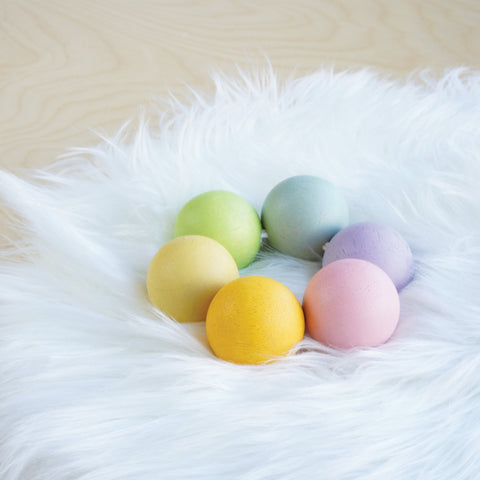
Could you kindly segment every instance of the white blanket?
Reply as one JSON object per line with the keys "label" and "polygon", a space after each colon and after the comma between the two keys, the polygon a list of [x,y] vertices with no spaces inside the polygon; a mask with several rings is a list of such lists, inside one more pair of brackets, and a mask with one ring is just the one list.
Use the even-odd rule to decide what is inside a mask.
{"label": "white blanket", "polygon": [[[187,105],[173,104],[173,115],[162,113],[170,108],[157,106],[157,116],[134,124],[135,136],[127,136],[128,128],[92,148],[78,148],[49,169],[14,174],[0,171],[0,202],[8,208],[14,238],[4,240],[0,266],[0,474],[2,480],[128,480],[190,479],[453,480],[480,479],[480,73],[455,70],[438,80],[419,75],[401,82],[388,80],[368,71],[336,73],[323,70],[304,78],[281,83],[271,72],[228,79],[217,76],[215,96],[195,95]],[[172,237],[175,217],[182,205],[195,194],[212,189],[228,189],[248,198],[259,212],[266,194],[278,181],[295,174],[316,174],[336,184],[348,199],[352,222],[369,220],[387,223],[406,237],[415,257],[416,279],[401,293],[401,320],[393,338],[382,347],[347,352],[331,350],[306,337],[297,354],[265,366],[240,366],[217,360],[206,344],[203,324],[179,324],[155,312],[146,298],[145,277],[149,262],[158,248]],[[268,275],[285,283],[301,300],[305,286],[320,265],[265,251],[255,263],[240,273]]]}

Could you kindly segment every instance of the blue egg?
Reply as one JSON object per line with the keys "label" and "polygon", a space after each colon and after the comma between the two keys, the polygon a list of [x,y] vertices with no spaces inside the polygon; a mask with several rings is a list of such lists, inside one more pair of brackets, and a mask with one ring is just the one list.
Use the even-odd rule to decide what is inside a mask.
{"label": "blue egg", "polygon": [[319,177],[307,175],[301,175],[288,178],[277,185],[272,189],[266,198],[262,210],[262,222],[272,246],[281,252],[292,256],[308,260],[320,260],[323,252],[323,246],[339,231],[348,225],[349,219],[348,205],[342,193],[331,183]]}

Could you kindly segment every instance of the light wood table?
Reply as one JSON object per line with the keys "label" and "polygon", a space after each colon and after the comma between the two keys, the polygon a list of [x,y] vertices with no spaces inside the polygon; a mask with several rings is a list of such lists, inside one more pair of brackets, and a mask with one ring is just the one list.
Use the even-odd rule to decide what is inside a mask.
{"label": "light wood table", "polygon": [[148,104],[154,96],[163,97],[170,92],[181,97],[187,85],[207,92],[211,89],[210,74],[216,69],[233,75],[237,66],[249,72],[265,67],[267,57],[280,77],[293,74],[299,76],[325,66],[333,66],[338,70],[348,67],[370,66],[397,77],[419,69],[431,69],[436,76],[445,69],[458,66],[480,67],[480,1],[473,0],[196,0],[0,0],[0,168],[39,167],[49,164],[70,147],[90,145],[97,142],[96,131],[108,134],[115,132],[126,119],[138,113],[139,105]]}

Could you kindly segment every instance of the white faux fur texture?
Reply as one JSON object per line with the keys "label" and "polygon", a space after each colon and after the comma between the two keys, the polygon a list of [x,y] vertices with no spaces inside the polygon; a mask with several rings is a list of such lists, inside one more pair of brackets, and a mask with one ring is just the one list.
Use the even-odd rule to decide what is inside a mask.
{"label": "white faux fur texture", "polygon": [[[215,96],[195,95],[188,105],[176,105],[172,116],[159,112],[158,121],[141,121],[133,139],[122,132],[92,148],[79,148],[51,168],[18,174],[0,172],[0,197],[19,240],[5,240],[0,267],[0,479],[5,480],[226,480],[308,479],[333,480],[477,480],[480,473],[480,73],[455,70],[438,79],[420,75],[402,82],[390,81],[369,71],[334,73],[326,68],[303,78],[279,82],[271,72],[228,79],[217,75]],[[227,189],[245,196],[259,210],[268,191],[279,181],[293,174],[317,174],[337,184],[348,198],[352,221],[371,220],[384,222],[400,231],[411,245],[416,261],[416,278],[401,294],[401,322],[392,340],[380,348],[344,352],[331,350],[307,338],[300,345],[297,354],[265,366],[240,366],[217,360],[206,346],[203,325],[181,325],[152,311],[145,294],[145,274],[152,255],[172,236],[174,216],[190,197],[210,189]],[[301,299],[306,283],[320,265],[266,251],[243,274],[261,273],[284,282]]]}

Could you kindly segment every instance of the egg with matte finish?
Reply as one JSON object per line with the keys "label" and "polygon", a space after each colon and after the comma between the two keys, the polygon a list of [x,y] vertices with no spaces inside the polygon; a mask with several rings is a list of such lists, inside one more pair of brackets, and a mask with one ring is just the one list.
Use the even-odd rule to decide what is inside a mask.
{"label": "egg with matte finish", "polygon": [[349,216],[347,203],[339,189],[331,183],[319,177],[307,175],[301,175],[288,178],[274,187],[266,197],[262,210],[262,223],[267,233],[270,244],[276,249],[285,254],[308,260],[320,260],[323,252],[323,246],[329,240],[340,230],[348,224]]}
{"label": "egg with matte finish", "polygon": [[203,193],[193,198],[183,206],[176,219],[174,230],[175,237],[186,235],[201,235],[209,237],[219,242],[229,251],[235,260],[239,269],[246,267],[254,260],[260,248],[262,228],[259,216],[253,206],[244,198],[232,192],[220,190],[216,190]]}
{"label": "egg with matte finish", "polygon": [[319,270],[309,282],[304,294],[303,305],[308,330],[313,339],[330,346],[343,349],[358,347],[373,347],[384,343],[391,337],[399,321],[400,309],[400,302],[397,290],[390,278],[384,271],[373,263],[358,259],[344,259],[333,262]]}
{"label": "egg with matte finish", "polygon": [[260,276],[245,276],[231,282],[223,287],[215,296],[208,310],[206,322],[206,329],[208,341],[215,354],[220,358],[227,361],[242,364],[258,364],[270,361],[287,354],[304,337],[305,323],[302,307],[296,297],[285,285],[271,278]]}
{"label": "egg with matte finish", "polygon": [[322,264],[325,266],[337,260],[347,258],[356,258],[370,261],[384,270],[391,278],[399,291],[408,284],[413,277],[414,269],[413,255],[407,242],[399,233],[388,225],[372,222],[361,222],[349,226],[337,233],[326,246]]}
{"label": "egg with matte finish", "polygon": [[165,244],[155,255],[150,263],[147,275],[147,290],[150,301],[158,309],[180,322],[196,322],[205,320],[209,305],[216,293],[225,285],[239,276],[238,268],[231,254],[219,243],[211,238],[195,235],[179,237]]}

